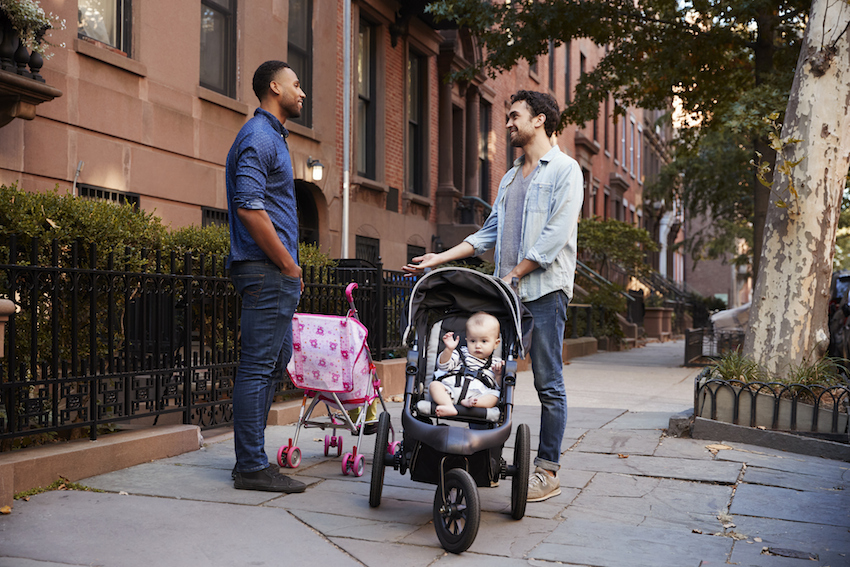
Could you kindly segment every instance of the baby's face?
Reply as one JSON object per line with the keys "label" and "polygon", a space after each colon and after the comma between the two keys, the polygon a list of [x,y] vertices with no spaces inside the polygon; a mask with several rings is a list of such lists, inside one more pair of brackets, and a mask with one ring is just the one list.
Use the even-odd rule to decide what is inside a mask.
{"label": "baby's face", "polygon": [[498,336],[498,330],[473,329],[467,331],[467,348],[470,354],[478,358],[487,358],[492,354],[500,340]]}

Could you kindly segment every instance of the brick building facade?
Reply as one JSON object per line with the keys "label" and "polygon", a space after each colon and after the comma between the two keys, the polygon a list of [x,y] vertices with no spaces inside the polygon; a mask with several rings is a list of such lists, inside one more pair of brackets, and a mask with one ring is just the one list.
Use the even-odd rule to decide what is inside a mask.
{"label": "brick building facade", "polygon": [[[224,161],[235,134],[258,105],[250,85],[255,68],[268,58],[289,61],[302,80],[309,102],[301,119],[287,124],[298,195],[301,236],[338,258],[344,251],[344,100],[349,95],[351,114],[347,255],[374,261],[379,257],[387,268],[397,269],[413,255],[453,245],[481,225],[496,194],[499,181],[515,156],[504,127],[510,95],[520,88],[550,92],[561,106],[574,94],[575,83],[604,55],[604,49],[584,40],[555,46],[532,66],[525,62],[494,79],[481,75],[464,84],[443,82],[445,73],[481,59],[480,47],[464,30],[442,29],[425,15],[420,1],[351,0],[349,93],[344,80],[345,2],[330,0],[94,0],[40,0],[43,8],[67,21],[66,29],[50,31],[53,55],[41,72],[47,83],[63,95],[39,106],[34,120],[13,120],[0,130],[0,183],[16,182],[30,192],[58,189],[82,195],[130,200],[174,226],[220,222],[226,207]],[[612,97],[593,122],[566,128],[558,137],[559,147],[579,162],[585,174],[584,216],[614,218],[645,227],[660,240],[674,242],[682,224],[668,206],[643,202],[643,187],[665,160],[671,128],[657,124],[658,114],[627,107],[616,114]],[[672,279],[682,278],[681,257],[665,248],[652,262]],[[324,167],[321,179],[314,178],[310,165],[317,159]]]}

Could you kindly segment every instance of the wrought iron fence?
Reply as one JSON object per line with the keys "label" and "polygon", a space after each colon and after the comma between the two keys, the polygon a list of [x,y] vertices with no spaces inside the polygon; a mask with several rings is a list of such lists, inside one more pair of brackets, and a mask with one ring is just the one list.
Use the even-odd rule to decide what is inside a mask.
{"label": "wrought iron fence", "polygon": [[739,330],[731,331],[716,331],[711,328],[685,329],[685,345],[684,366],[702,366],[713,363],[714,359],[727,352],[733,351],[742,347],[744,342],[744,332]]}
{"label": "wrought iron fence", "polygon": [[715,375],[709,367],[695,378],[694,397],[695,416],[736,424],[797,433],[845,443],[850,442],[850,430],[848,426],[848,411],[850,407],[850,388],[842,385],[828,386],[757,382],[746,383],[738,380],[725,380]]}
{"label": "wrought iron fence", "polygon": [[[232,421],[232,385],[237,363],[240,301],[225,270],[224,258],[167,254],[146,250],[99,253],[96,246],[62,245],[55,241],[44,247],[36,240],[19,241],[14,235],[4,244],[9,256],[0,260],[0,293],[16,302],[16,311],[6,325],[5,357],[0,357],[0,450],[10,447],[12,439],[84,428],[93,440],[101,426],[174,414],[182,421],[209,429]],[[360,317],[369,330],[369,346],[377,360],[401,348],[401,334],[396,323],[401,320],[403,308],[414,282],[398,273],[363,262],[343,261],[335,268],[305,268],[305,290],[299,311],[344,315],[349,308],[343,292],[348,282],[358,282],[356,305]]]}

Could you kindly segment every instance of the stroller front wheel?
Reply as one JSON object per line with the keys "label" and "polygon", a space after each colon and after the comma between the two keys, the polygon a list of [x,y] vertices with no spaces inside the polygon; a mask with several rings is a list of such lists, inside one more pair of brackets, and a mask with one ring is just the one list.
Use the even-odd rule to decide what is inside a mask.
{"label": "stroller front wheel", "polygon": [[444,548],[449,552],[458,554],[468,549],[472,544],[477,534],[480,522],[480,503],[475,482],[469,473],[462,469],[455,469],[448,471],[445,476],[445,483],[443,493],[438,486],[435,496],[433,511],[433,519],[437,536]]}

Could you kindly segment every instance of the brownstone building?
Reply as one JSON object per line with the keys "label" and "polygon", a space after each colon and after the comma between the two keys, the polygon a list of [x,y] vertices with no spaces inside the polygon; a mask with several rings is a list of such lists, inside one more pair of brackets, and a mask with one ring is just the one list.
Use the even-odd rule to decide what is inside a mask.
{"label": "brownstone building", "polygon": [[[445,74],[479,60],[483,54],[474,39],[462,30],[442,29],[423,13],[421,0],[351,0],[347,19],[347,0],[41,0],[42,7],[67,22],[64,30],[54,29],[48,35],[53,54],[41,71],[47,87],[61,91],[61,96],[38,105],[34,119],[15,119],[0,129],[0,183],[16,182],[28,191],[58,190],[96,198],[131,200],[173,226],[222,222],[227,207],[224,174],[225,156],[236,134],[258,105],[250,84],[255,67],[267,59],[287,60],[297,72],[309,97],[300,120],[287,122],[297,187],[302,240],[314,242],[334,257],[380,258],[387,268],[397,269],[413,255],[453,245],[481,225],[496,194],[499,180],[517,155],[504,128],[510,95],[520,88],[550,92],[561,105],[572,96],[580,75],[593,68],[605,51],[589,41],[555,45],[532,66],[524,62],[494,80],[482,75],[462,84],[443,82]],[[618,109],[613,96],[600,110],[599,118],[583,125],[567,127],[558,137],[560,147],[580,163],[585,175],[584,215],[614,218],[645,227],[659,239],[675,240],[680,223],[668,205],[643,203],[643,186],[665,160],[670,128],[657,122],[659,115],[633,108]],[[682,257],[666,252],[653,261],[672,279],[678,277]],[[10,77],[0,74],[0,86]]]}

